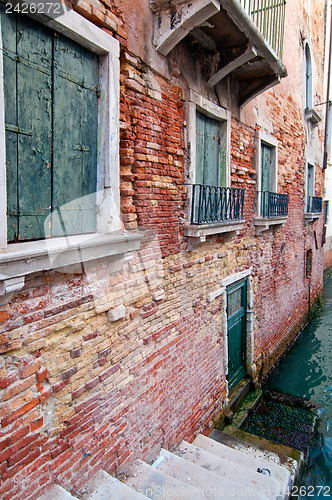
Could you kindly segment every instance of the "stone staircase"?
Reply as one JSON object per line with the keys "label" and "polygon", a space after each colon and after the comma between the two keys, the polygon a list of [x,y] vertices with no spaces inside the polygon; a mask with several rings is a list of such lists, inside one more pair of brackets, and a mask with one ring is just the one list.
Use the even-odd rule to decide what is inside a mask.
{"label": "stone staircase", "polygon": [[[87,485],[86,490],[80,497],[86,500],[136,500],[149,498],[153,500],[188,500],[250,498],[255,500],[266,499],[287,499],[299,471],[301,459],[300,454],[293,458],[292,449],[278,445],[273,451],[273,444],[257,439],[256,445],[252,445],[253,437],[241,431],[241,439],[232,435],[232,429],[230,426],[227,432],[213,431],[213,439],[199,435],[192,444],[183,441],[174,453],[162,449],[156,461],[151,466],[140,460],[136,461],[126,473],[124,483],[102,471]],[[68,500],[76,498],[58,485],[54,485],[38,500]]]}

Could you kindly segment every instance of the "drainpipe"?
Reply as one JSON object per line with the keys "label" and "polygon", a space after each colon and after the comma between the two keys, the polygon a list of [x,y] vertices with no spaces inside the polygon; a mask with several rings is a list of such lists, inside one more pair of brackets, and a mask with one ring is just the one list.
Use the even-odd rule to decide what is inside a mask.
{"label": "drainpipe", "polygon": [[330,37],[328,59],[327,89],[326,100],[325,126],[324,141],[323,171],[327,168],[327,164],[328,158],[330,154],[331,144],[331,106],[332,102],[330,99],[331,74],[332,40],[332,7],[330,3],[330,23],[329,27],[330,33]]}

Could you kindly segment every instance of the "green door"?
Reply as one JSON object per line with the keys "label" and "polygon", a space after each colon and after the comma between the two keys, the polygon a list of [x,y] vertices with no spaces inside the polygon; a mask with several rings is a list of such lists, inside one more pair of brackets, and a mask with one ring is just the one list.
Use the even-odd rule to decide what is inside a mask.
{"label": "green door", "polygon": [[231,388],[236,385],[246,374],[246,307],[247,285],[247,280],[245,279],[227,287],[227,313],[228,347],[228,373],[227,377],[230,389]]}

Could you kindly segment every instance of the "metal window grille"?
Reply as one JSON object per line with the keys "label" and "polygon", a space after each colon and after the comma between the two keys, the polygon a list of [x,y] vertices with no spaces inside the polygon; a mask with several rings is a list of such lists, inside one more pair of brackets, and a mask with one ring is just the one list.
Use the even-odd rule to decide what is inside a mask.
{"label": "metal window grille", "polygon": [[278,56],[280,58],[282,58],[284,34],[286,4],[286,0],[238,0],[241,5],[251,18],[259,30]]}
{"label": "metal window grille", "polygon": [[288,204],[289,198],[288,194],[284,194],[269,192],[261,192],[261,217],[280,217],[288,215]]}
{"label": "metal window grille", "polygon": [[198,184],[194,184],[192,187],[192,199],[191,222],[193,224],[200,224],[226,221],[233,220],[241,220],[243,216],[244,196],[245,190],[237,188],[229,188],[217,186],[213,186]]}

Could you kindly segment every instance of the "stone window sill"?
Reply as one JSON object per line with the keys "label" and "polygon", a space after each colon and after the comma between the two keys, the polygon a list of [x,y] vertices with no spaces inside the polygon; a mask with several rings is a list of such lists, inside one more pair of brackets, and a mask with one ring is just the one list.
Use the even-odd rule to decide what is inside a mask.
{"label": "stone window sill", "polygon": [[307,121],[310,121],[315,127],[322,119],[322,118],[317,111],[313,108],[309,108],[305,109],[305,117]]}
{"label": "stone window sill", "polygon": [[118,231],[113,233],[103,234],[98,233],[55,238],[9,245],[5,248],[0,250],[0,297],[8,294],[12,294],[23,288],[26,276],[32,273],[54,269],[61,269],[78,264],[112,256],[122,260],[132,252],[139,249],[142,234],[125,231]]}
{"label": "stone window sill", "polygon": [[210,223],[197,225],[193,224],[187,225],[184,228],[184,235],[190,238],[196,239],[202,242],[206,241],[206,237],[212,235],[226,233],[233,233],[237,232],[243,228],[245,221],[243,220],[232,220],[218,223]]}
{"label": "stone window sill", "polygon": [[271,218],[263,217],[258,217],[254,219],[254,224],[256,228],[256,236],[257,236],[262,232],[269,229],[272,226],[279,226],[283,227],[287,220],[287,216],[283,217],[275,217]]}
{"label": "stone window sill", "polygon": [[319,219],[320,218],[322,214],[320,213],[305,213],[304,218],[305,216],[305,222],[309,223]]}

